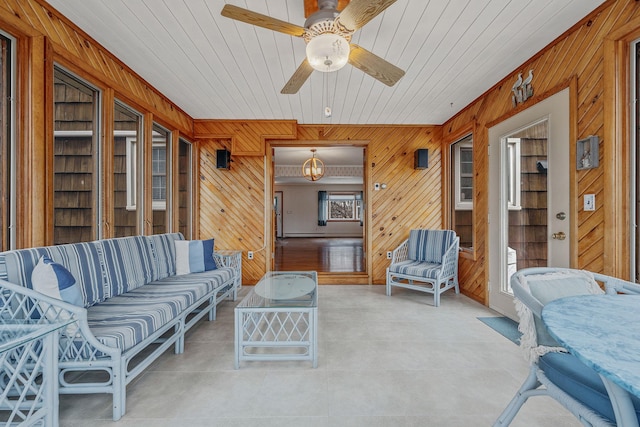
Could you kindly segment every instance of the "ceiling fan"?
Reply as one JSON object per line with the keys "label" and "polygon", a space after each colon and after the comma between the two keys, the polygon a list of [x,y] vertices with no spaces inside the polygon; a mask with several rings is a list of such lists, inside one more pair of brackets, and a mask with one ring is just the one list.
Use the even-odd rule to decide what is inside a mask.
{"label": "ceiling fan", "polygon": [[406,72],[360,46],[349,43],[353,33],[370,21],[397,0],[353,0],[340,12],[336,10],[338,0],[318,0],[318,11],[308,17],[303,27],[280,20],[229,4],[225,5],[221,12],[222,16],[290,35],[303,38],[307,44],[307,56],[281,91],[282,94],[296,94],[314,70],[326,72],[336,71],[344,66],[347,62],[385,84],[392,87]]}

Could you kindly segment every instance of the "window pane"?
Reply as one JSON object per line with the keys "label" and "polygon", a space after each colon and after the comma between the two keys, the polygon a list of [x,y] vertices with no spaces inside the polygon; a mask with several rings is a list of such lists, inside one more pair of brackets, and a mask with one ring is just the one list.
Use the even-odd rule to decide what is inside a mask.
{"label": "window pane", "polygon": [[11,249],[13,244],[11,224],[15,222],[16,218],[12,211],[12,205],[14,204],[12,187],[13,165],[11,160],[12,144],[13,109],[9,100],[15,97],[13,93],[12,71],[13,67],[12,56],[12,41],[0,34],[0,169],[2,173],[0,177],[0,200],[4,201],[0,205],[0,251]]}
{"label": "window pane", "polygon": [[135,141],[143,137],[141,132],[143,119],[141,114],[116,101],[114,111],[114,237],[120,237],[140,234],[138,228],[138,224],[141,220],[138,216],[136,197],[137,192],[136,165],[137,158]]}
{"label": "window pane", "polygon": [[186,239],[191,239],[192,235],[191,230],[191,220],[192,216],[191,205],[192,205],[191,198],[191,144],[183,139],[179,139],[178,158],[178,203],[179,209],[178,213],[179,231],[184,235]]}
{"label": "window pane", "polygon": [[96,139],[98,127],[97,111],[99,94],[96,90],[67,73],[56,68],[54,74],[54,244],[70,243],[94,240],[98,237],[96,223],[98,215],[97,208],[97,185],[96,162],[98,158]]}
{"label": "window pane", "polygon": [[352,193],[334,193],[329,195],[329,203],[328,207],[329,213],[329,220],[346,221],[351,221],[359,218],[359,202],[356,202],[356,194]]}
{"label": "window pane", "polygon": [[171,133],[166,129],[157,124],[153,124],[153,146],[150,154],[152,161],[152,169],[151,194],[149,195],[152,199],[153,211],[152,219],[153,223],[153,234],[167,233],[170,229],[170,222],[169,220],[170,206],[168,202],[167,192],[170,187],[167,178],[169,169],[167,161],[170,145],[171,137]]}
{"label": "window pane", "polygon": [[460,238],[460,246],[464,248],[471,248],[473,244],[473,158],[472,135],[469,135],[451,145],[451,205],[450,220],[452,228]]}

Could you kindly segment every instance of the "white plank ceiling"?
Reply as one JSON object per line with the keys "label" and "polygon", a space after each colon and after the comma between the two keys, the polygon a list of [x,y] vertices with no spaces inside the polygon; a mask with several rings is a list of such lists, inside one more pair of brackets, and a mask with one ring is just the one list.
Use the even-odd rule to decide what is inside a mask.
{"label": "white plank ceiling", "polygon": [[[301,124],[440,124],[448,119],[601,4],[604,0],[399,0],[355,33],[352,41],[405,70],[407,74],[393,87],[388,87],[350,65],[337,72],[327,74],[316,71],[296,95],[283,95],[279,92],[305,57],[305,42],[301,39],[222,17],[220,12],[226,1],[218,0],[47,0],[56,8],[194,118],[215,119],[295,119]],[[228,0],[232,4],[302,26],[305,22],[303,0]],[[324,106],[332,107],[332,117],[324,117]]]}

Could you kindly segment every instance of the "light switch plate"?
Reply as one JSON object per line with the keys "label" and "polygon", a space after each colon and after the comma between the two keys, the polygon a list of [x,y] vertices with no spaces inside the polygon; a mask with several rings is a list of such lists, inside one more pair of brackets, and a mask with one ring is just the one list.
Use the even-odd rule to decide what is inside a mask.
{"label": "light switch plate", "polygon": [[584,196],[583,205],[584,211],[595,211],[595,194],[585,194]]}

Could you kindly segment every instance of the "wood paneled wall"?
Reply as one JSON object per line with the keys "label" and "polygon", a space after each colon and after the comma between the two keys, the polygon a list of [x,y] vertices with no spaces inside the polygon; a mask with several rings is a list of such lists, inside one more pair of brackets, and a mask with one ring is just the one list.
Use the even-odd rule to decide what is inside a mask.
{"label": "wood paneled wall", "polygon": [[[488,255],[487,219],[488,215],[488,163],[487,146],[488,128],[539,101],[541,97],[552,94],[567,86],[572,89],[572,135],[574,139],[580,139],[590,135],[600,135],[600,168],[575,171],[575,140],[570,141],[572,149],[570,170],[571,170],[573,233],[573,266],[624,277],[628,277],[628,243],[628,211],[620,199],[627,197],[625,189],[615,188],[615,183],[627,185],[626,166],[628,160],[618,148],[624,145],[608,136],[614,132],[606,132],[607,122],[613,118],[605,113],[608,108],[614,108],[605,103],[606,93],[614,83],[605,78],[606,40],[623,27],[629,29],[622,35],[627,35],[633,28],[640,29],[640,4],[632,0],[620,0],[608,2],[564,34],[548,47],[525,63],[443,125],[443,135],[453,134],[471,121],[475,121],[477,131],[474,137],[474,160],[478,185],[474,199],[478,201],[474,211],[477,229],[476,259],[461,258],[459,271],[462,291],[480,302],[487,303]],[[526,76],[529,70],[534,70],[533,86],[536,96],[515,109],[512,105],[511,88],[519,72]],[[596,194],[596,211],[586,213],[582,208],[583,194]],[[617,265],[606,261],[608,257],[625,260]],[[615,167],[609,157],[618,161],[622,166]],[[622,194],[619,199],[611,199],[613,194]],[[607,241],[611,239],[618,239],[617,245]],[[608,246],[616,249],[612,252],[607,250]],[[617,130],[624,137],[625,130]]]}
{"label": "wood paneled wall", "polygon": [[[151,120],[158,121],[174,132],[188,137],[192,137],[193,119],[104,48],[43,0],[0,0],[0,28],[17,39],[17,140],[18,184],[17,194],[30,196],[18,198],[17,246],[22,247],[53,244],[53,176],[50,172],[53,166],[53,64],[58,63],[103,91],[103,138],[99,143],[104,144],[113,129],[113,98],[117,98],[137,109]],[[111,175],[107,174],[104,185],[106,194],[112,195]],[[106,160],[112,158],[109,144],[105,144],[104,151]],[[109,209],[112,196],[106,196],[105,211]],[[114,215],[111,211],[104,214],[107,218]]]}
{"label": "wood paneled wall", "polygon": [[[103,88],[110,99],[119,98],[186,136],[201,135],[196,152],[200,157],[198,177],[200,217],[197,226],[202,236],[213,235],[219,248],[231,248],[256,251],[256,259],[245,263],[245,283],[255,282],[264,272],[269,260],[270,170],[268,147],[272,140],[339,141],[365,141],[367,148],[367,204],[369,281],[383,284],[387,250],[393,249],[413,227],[439,227],[443,225],[443,185],[441,143],[471,123],[475,125],[474,144],[475,202],[475,256],[461,258],[460,273],[462,292],[481,302],[487,303],[488,238],[487,234],[488,194],[487,128],[566,86],[572,86],[572,135],[576,139],[592,135],[601,135],[600,168],[572,172],[574,266],[626,277],[625,265],[629,264],[627,196],[626,100],[625,47],[616,41],[627,42],[640,36],[640,3],[633,0],[611,0],[516,70],[505,70],[506,77],[442,126],[301,126],[292,121],[196,121],[195,127],[192,119],[81,30],[42,0],[0,0],[0,28],[19,38],[19,148],[20,192],[31,196],[19,202],[18,217],[30,219],[28,226],[20,227],[19,246],[46,244],[48,201],[52,178],[47,176],[47,145],[50,141],[50,102],[52,64],[54,60]],[[511,103],[511,87],[520,72],[525,74],[534,69],[534,97],[515,109]],[[215,149],[232,148],[235,153],[230,171],[215,169]],[[422,171],[413,170],[413,151],[418,148],[429,148],[430,168]],[[596,193],[596,212],[583,212],[580,201],[585,193]],[[387,183],[387,190],[370,191],[374,182]]]}
{"label": "wood paneled wall", "polygon": [[[292,127],[290,121],[246,121],[240,122],[195,120],[194,132],[200,147],[200,236],[215,236],[217,248],[244,250],[243,283],[255,283],[264,274],[271,261],[271,242],[270,167],[266,151],[272,142],[285,139],[289,145],[306,144],[313,140],[320,144],[348,144],[351,140],[366,145],[368,189],[366,193],[369,251],[369,280],[374,283],[384,283],[387,265],[386,251],[394,249],[407,236],[410,228],[427,227],[441,227],[441,171],[439,126],[350,126],[342,125],[320,126],[298,125]],[[246,147],[261,147],[261,156],[241,156],[232,150],[231,171],[215,169],[216,149],[229,148],[232,138],[243,153]],[[413,170],[414,152],[417,148],[429,148],[429,168],[425,170]],[[373,192],[373,182],[388,184],[386,189]],[[254,260],[246,260],[247,250],[255,251]]]}

